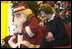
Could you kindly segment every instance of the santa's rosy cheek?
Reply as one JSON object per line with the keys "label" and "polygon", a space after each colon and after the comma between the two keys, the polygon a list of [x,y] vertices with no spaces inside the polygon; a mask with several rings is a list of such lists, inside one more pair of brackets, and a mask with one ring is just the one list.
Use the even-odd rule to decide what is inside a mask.
{"label": "santa's rosy cheek", "polygon": [[16,14],[16,17],[20,17],[22,15],[20,14]]}

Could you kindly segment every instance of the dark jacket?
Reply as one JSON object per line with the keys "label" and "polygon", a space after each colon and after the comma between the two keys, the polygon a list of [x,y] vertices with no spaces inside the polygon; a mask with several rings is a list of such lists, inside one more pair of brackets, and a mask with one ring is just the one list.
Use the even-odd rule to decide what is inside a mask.
{"label": "dark jacket", "polygon": [[[50,21],[49,22],[48,21],[46,22],[44,21],[44,25],[46,25],[47,26],[48,32],[52,32],[54,36],[55,40],[51,41],[51,42],[48,42],[46,41],[45,36],[42,39],[41,45],[44,45],[44,46],[40,46],[40,47],[44,47],[44,46],[49,45],[50,47],[58,46],[59,47],[59,46],[65,46],[68,45],[69,40],[68,39],[67,33],[64,24],[61,18],[57,16],[54,17],[54,19]],[[46,42],[47,42],[47,43]]]}

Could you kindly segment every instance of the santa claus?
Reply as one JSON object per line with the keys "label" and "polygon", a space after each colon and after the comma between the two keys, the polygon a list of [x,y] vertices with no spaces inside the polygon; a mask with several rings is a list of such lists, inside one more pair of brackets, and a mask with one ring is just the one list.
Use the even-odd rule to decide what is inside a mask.
{"label": "santa claus", "polygon": [[31,9],[28,9],[30,8],[26,5],[22,3],[20,4],[18,4],[20,5],[13,8],[14,19],[13,17],[14,23],[15,27],[16,26],[15,30],[15,34],[13,36],[9,36],[3,40],[7,41],[7,42],[11,48],[18,48],[16,47],[21,48],[39,48],[40,43],[42,36],[46,34],[47,32],[47,28],[44,26],[39,26],[39,22],[35,16],[34,15],[34,14]]}

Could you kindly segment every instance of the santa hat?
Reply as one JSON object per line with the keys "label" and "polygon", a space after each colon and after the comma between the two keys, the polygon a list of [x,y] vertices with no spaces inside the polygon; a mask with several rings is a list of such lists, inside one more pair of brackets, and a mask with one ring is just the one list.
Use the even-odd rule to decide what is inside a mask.
{"label": "santa hat", "polygon": [[26,4],[22,3],[20,3],[19,6],[15,6],[13,9],[14,14],[16,12],[18,12],[29,8]]}

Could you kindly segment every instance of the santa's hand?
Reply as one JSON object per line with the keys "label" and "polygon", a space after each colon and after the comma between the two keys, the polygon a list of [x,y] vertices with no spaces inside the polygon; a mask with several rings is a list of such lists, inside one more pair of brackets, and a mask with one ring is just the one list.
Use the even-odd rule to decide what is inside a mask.
{"label": "santa's hand", "polygon": [[8,44],[11,46],[9,47],[16,48],[18,45],[18,43],[14,43],[13,40],[17,37],[14,35],[9,39]]}
{"label": "santa's hand", "polygon": [[16,37],[14,34],[9,40],[13,41]]}

